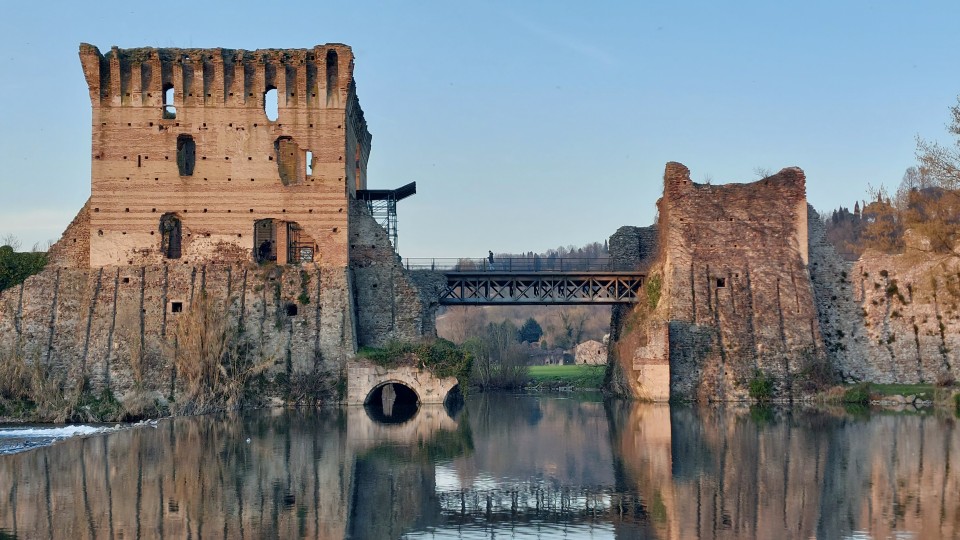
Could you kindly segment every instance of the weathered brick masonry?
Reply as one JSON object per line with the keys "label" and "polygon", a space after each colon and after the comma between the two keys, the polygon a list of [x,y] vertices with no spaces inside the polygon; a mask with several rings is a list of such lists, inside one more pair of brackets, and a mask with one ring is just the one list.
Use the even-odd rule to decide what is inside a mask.
{"label": "weathered brick masonry", "polygon": [[[181,222],[181,263],[246,262],[254,251],[254,223],[260,220],[275,220],[278,239],[285,232],[280,225],[295,223],[322,267],[344,267],[348,262],[348,197],[364,187],[371,140],[355,90],[352,52],[346,45],[330,44],[307,49],[266,50],[115,48],[103,56],[97,48],[84,44],[79,50],[92,104],[92,176],[90,210],[90,264],[95,266],[161,263],[163,259],[161,218],[168,213]],[[266,116],[267,94],[276,90],[277,119],[273,122]],[[286,262],[288,250],[275,249],[278,264]]]}

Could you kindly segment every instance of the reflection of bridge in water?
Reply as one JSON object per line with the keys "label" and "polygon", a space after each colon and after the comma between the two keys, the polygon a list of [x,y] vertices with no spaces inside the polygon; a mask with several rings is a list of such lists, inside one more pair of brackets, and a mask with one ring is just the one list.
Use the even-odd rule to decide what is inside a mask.
{"label": "reflection of bridge in water", "polygon": [[404,259],[406,269],[443,273],[446,279],[446,285],[441,295],[440,303],[446,305],[541,305],[634,303],[639,298],[645,275],[634,267],[617,265],[605,258],[535,257],[511,257],[496,259]]}
{"label": "reflection of bridge in water", "polygon": [[479,488],[439,492],[440,520],[443,525],[458,525],[484,523],[494,525],[499,523],[562,522],[568,523],[630,521],[645,518],[648,512],[639,492],[614,492],[607,488],[556,485],[522,482],[508,486],[487,489]]}

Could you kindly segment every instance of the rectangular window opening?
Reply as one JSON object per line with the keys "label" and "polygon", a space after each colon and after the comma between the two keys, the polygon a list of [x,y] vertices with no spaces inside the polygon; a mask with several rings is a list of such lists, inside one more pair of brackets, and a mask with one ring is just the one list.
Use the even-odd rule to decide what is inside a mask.
{"label": "rectangular window opening", "polygon": [[177,144],[176,148],[177,154],[177,162],[180,176],[192,176],[195,168],[196,154],[196,144],[192,136],[187,134],[179,134],[177,140]]}
{"label": "rectangular window opening", "polygon": [[716,278],[716,287],[719,288],[725,288],[726,286],[726,278]]}
{"label": "rectangular window opening", "polygon": [[183,310],[183,302],[181,301],[172,301],[170,304],[170,309],[171,313],[181,313]]}
{"label": "rectangular window opening", "polygon": [[310,178],[313,174],[313,152],[307,149],[305,159],[306,176]]}

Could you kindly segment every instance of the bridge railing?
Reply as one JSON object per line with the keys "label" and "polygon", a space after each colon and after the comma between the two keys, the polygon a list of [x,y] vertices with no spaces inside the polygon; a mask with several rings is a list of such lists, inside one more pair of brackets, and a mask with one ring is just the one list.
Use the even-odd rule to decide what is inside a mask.
{"label": "bridge railing", "polygon": [[426,270],[450,272],[607,272],[634,272],[638,270],[634,265],[624,264],[617,264],[608,258],[584,257],[495,257],[492,263],[488,258],[404,258],[403,263],[407,270]]}

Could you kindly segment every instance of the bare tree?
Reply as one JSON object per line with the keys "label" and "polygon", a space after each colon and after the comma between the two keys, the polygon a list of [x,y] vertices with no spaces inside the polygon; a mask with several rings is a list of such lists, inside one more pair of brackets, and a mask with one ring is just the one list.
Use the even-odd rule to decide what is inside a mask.
{"label": "bare tree", "polygon": [[19,239],[11,233],[9,233],[0,238],[0,246],[10,246],[14,251],[18,251],[21,247],[21,243]]}
{"label": "bare tree", "polygon": [[960,189],[960,97],[958,97],[958,103],[950,107],[951,122],[947,125],[948,132],[955,137],[953,144],[947,146],[918,137],[917,142],[917,157],[924,172],[935,180],[940,187],[948,189]]}

